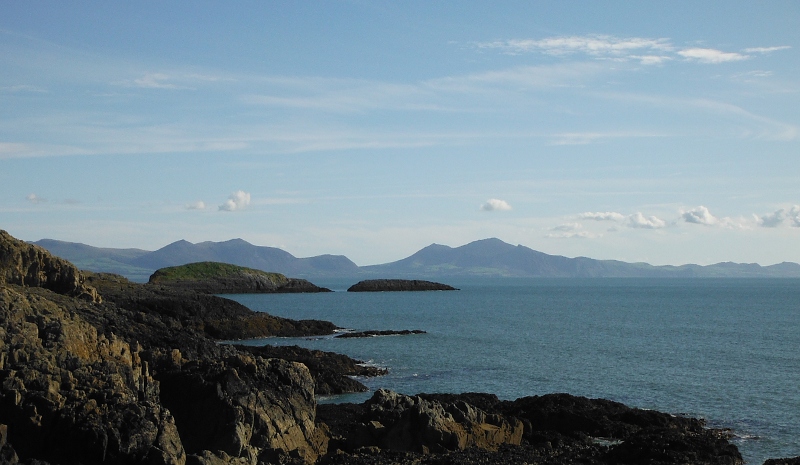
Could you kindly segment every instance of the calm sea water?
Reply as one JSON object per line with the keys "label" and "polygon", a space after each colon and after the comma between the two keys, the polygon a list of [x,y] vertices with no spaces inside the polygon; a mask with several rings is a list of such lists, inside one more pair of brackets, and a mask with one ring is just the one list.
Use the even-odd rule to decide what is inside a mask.
{"label": "calm sea water", "polygon": [[[492,392],[505,399],[557,392],[612,399],[628,405],[705,418],[710,426],[733,428],[735,441],[748,463],[759,464],[769,457],[800,456],[800,279],[668,279],[499,279],[446,281],[462,290],[456,292],[388,293],[345,293],[350,282],[316,282],[338,292],[322,294],[229,296],[254,310],[296,319],[324,319],[349,329],[423,329],[428,334],[360,339],[266,339],[247,341],[251,344],[289,344],[342,353],[390,369],[386,377],[363,380],[371,389],[386,388],[408,394],[423,392]],[[362,401],[371,394],[349,395],[327,401]]]}

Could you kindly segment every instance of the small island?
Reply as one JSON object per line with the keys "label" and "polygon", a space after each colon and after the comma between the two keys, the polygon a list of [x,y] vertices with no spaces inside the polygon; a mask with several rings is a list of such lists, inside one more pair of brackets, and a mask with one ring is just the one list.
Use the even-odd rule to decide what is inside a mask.
{"label": "small island", "polygon": [[282,274],[264,271],[230,264],[215,262],[199,262],[178,266],[168,267],[157,270],[149,279],[149,284],[153,284],[188,289],[198,292],[209,294],[272,293],[307,293],[330,292],[330,289],[317,286],[304,279],[288,278]]}
{"label": "small island", "polygon": [[371,280],[364,280],[359,282],[348,288],[347,292],[378,292],[401,291],[450,291],[458,289],[448,285],[440,283],[422,280],[390,279],[373,279]]}
{"label": "small island", "polygon": [[335,338],[365,338],[383,336],[406,335],[426,334],[426,331],[420,330],[366,330],[368,331],[347,332],[336,335]]}

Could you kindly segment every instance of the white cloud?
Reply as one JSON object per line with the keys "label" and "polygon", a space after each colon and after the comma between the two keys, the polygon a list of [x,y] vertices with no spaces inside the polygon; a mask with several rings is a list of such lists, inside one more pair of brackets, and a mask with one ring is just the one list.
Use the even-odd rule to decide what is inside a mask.
{"label": "white cloud", "polygon": [[32,193],[28,195],[27,194],[26,199],[30,202],[36,204],[43,203],[41,202],[46,202],[46,199],[42,198],[38,196],[34,193]]}
{"label": "white cloud", "polygon": [[800,205],[794,205],[790,210],[788,215],[793,227],[800,227]]}
{"label": "white cloud", "polygon": [[584,219],[588,219],[598,221],[621,221],[626,217],[620,213],[614,212],[586,212],[579,215],[579,218]]}
{"label": "white cloud", "polygon": [[132,81],[132,85],[135,87],[155,89],[178,89],[179,86],[165,81],[170,80],[170,76],[160,73],[150,73]]}
{"label": "white cloud", "polygon": [[199,201],[186,205],[186,209],[193,210],[201,210],[206,208],[206,204],[202,201]]}
{"label": "white cloud", "polygon": [[647,229],[658,229],[666,227],[666,222],[654,216],[647,217],[640,212],[636,213],[628,216],[627,221],[627,225],[632,228]]}
{"label": "white cloud", "polygon": [[749,53],[768,53],[781,50],[791,49],[791,46],[775,46],[771,47],[759,47],[747,48],[742,51]]}
{"label": "white cloud", "polygon": [[232,193],[227,200],[223,204],[219,206],[219,211],[235,211],[244,209],[250,202],[251,198],[250,194],[241,190]]}
{"label": "white cloud", "polygon": [[762,216],[757,218],[758,224],[763,227],[774,228],[779,226],[785,221],[786,217],[784,209],[779,209],[773,213]]}
{"label": "white cloud", "polygon": [[538,52],[550,55],[559,56],[581,53],[600,58],[632,58],[631,53],[635,51],[669,51],[673,48],[668,39],[655,39],[631,37],[627,38],[622,38],[605,35],[589,35],[585,36],[550,37],[538,40],[530,39],[514,39],[476,44],[481,49],[497,49],[509,54],[517,54],[533,52]]}
{"label": "white cloud", "polygon": [[581,54],[600,59],[619,61],[637,61],[643,65],[659,65],[672,60],[681,58],[701,63],[721,63],[745,60],[752,57],[748,54],[762,54],[791,48],[790,46],[754,47],[744,49],[743,53],[722,51],[717,49],[693,47],[677,50],[668,38],[617,37],[608,35],[594,34],[595,35],[550,37],[541,39],[515,39],[478,43],[476,48],[486,50],[491,49],[512,55],[527,53],[540,53],[553,56],[565,56]]}
{"label": "white cloud", "polygon": [[678,51],[677,54],[685,58],[703,63],[717,64],[720,63],[745,60],[750,56],[734,52],[724,52],[716,49],[700,48],[691,48]]}
{"label": "white cloud", "polygon": [[758,225],[769,228],[776,228],[788,222],[789,225],[793,227],[800,227],[800,205],[793,205],[788,211],[784,208],[775,211],[774,213],[761,216],[753,215]]}
{"label": "white cloud", "polygon": [[488,199],[481,207],[481,211],[507,211],[513,209],[506,201],[498,199]]}
{"label": "white cloud", "polygon": [[710,226],[716,225],[720,223],[719,219],[710,213],[709,209],[704,206],[699,206],[688,211],[681,212],[682,219],[688,223],[699,224]]}

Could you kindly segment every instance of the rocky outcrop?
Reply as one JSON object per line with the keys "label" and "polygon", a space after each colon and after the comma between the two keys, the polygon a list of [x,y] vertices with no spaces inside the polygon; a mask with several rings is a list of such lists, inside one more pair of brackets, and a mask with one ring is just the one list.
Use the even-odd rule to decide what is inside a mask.
{"label": "rocky outcrop", "polygon": [[296,346],[278,346],[266,345],[264,346],[236,346],[241,350],[267,358],[277,358],[302,363],[308,368],[314,380],[314,391],[319,396],[323,396],[356,392],[366,392],[369,388],[351,377],[373,377],[387,374],[387,369],[366,365],[362,362],[341,354],[307,349]]}
{"label": "rocky outcrop", "polygon": [[330,292],[330,289],[319,287],[304,279],[288,278],[280,273],[271,273],[235,265],[213,262],[199,262],[184,265],[164,268],[158,270],[152,274],[149,280],[150,284],[186,289],[208,294],[270,293],[307,293]]}
{"label": "rocky outcrop", "polygon": [[368,330],[366,331],[346,332],[339,334],[333,337],[340,338],[363,338],[383,336],[404,335],[426,334],[426,332],[422,330]]}
{"label": "rocky outcrop", "polygon": [[162,403],[173,413],[187,453],[202,454],[206,451],[214,451],[218,457],[243,457],[246,463],[271,462],[286,455],[311,463],[327,450],[327,434],[315,426],[315,397],[312,377],[304,365],[279,359],[265,359],[241,353],[223,360],[201,362],[159,376]]}
{"label": "rocky outcrop", "polygon": [[453,290],[458,289],[448,285],[434,282],[421,280],[391,279],[374,279],[370,280],[365,280],[355,284],[348,288],[347,292],[376,292],[399,291],[430,291]]}
{"label": "rocky outcrop", "polygon": [[68,262],[52,255],[43,248],[25,243],[14,238],[5,231],[0,229],[0,284],[14,284],[22,286],[39,287],[49,289],[57,293],[71,296],[94,302],[99,302],[100,298],[94,289],[84,284],[85,277],[77,268]]}
{"label": "rocky outcrop", "polygon": [[[149,340],[162,324],[171,327],[179,327],[204,334],[214,339],[231,340],[273,336],[288,337],[311,336],[333,334],[338,327],[330,322],[318,320],[293,320],[274,316],[261,312],[255,312],[232,300],[184,289],[158,285],[143,285],[132,283],[117,275],[97,274],[88,274],[87,282],[96,287],[106,300],[134,313],[133,318],[140,318],[139,314],[145,314],[156,326],[147,325],[131,337]],[[101,323],[116,328],[117,333],[134,329],[127,327],[123,321],[113,321],[113,316],[103,315],[107,322]],[[160,341],[151,341],[155,344],[170,343],[165,338]]]}
{"label": "rocky outcrop", "polygon": [[515,401],[501,401],[492,394],[421,394],[412,398],[380,390],[373,398],[362,404],[322,405],[318,408],[319,419],[327,424],[331,431],[330,453],[324,459],[324,464],[441,464],[445,463],[474,464],[569,464],[573,463],[600,464],[673,464],[740,465],[744,462],[736,447],[729,442],[727,432],[705,428],[702,421],[651,411],[630,408],[615,402],[560,394],[522,398]]}
{"label": "rocky outcrop", "polygon": [[[327,431],[316,426],[314,380],[305,365],[278,359],[269,359],[217,343],[211,336],[224,333],[232,336],[281,334],[306,335],[332,332],[335,326],[325,322],[295,322],[253,312],[232,301],[185,290],[149,285],[138,285],[114,275],[84,275],[34,247],[0,235],[0,263],[12,270],[1,269],[0,296],[0,458],[8,463],[19,462],[154,464],[217,463],[311,463],[326,451]],[[105,299],[78,299],[90,285]]]}
{"label": "rocky outcrop", "polygon": [[160,403],[158,386],[141,355],[141,347],[127,342],[113,335],[103,335],[77,315],[65,310],[45,296],[25,292],[24,288],[7,286],[0,289],[0,382],[3,391],[0,400],[0,422],[8,426],[8,441],[21,458],[36,458],[58,462],[111,463],[129,463],[144,462],[170,464],[183,464],[186,457],[173,417]]}
{"label": "rocky outcrop", "polygon": [[[334,415],[326,416],[323,421],[331,421],[333,436],[345,434],[337,438],[336,446],[350,451],[365,447],[377,447],[388,450],[426,454],[432,452],[439,453],[470,448],[496,450],[502,444],[520,445],[523,434],[523,423],[516,418],[487,413],[463,401],[445,403],[434,400],[427,400],[419,396],[407,396],[380,389],[364,405],[357,425],[343,425]],[[326,411],[332,413],[335,407]]]}

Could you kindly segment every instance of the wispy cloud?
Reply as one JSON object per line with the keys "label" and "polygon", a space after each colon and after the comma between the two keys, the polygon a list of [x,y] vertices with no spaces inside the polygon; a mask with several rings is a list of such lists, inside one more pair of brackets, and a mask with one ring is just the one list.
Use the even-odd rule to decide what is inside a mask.
{"label": "wispy cloud", "polygon": [[21,85],[4,86],[0,86],[0,92],[17,93],[48,93],[47,89],[41,87],[30,85],[21,84]]}
{"label": "wispy cloud", "polygon": [[507,211],[512,209],[511,205],[506,202],[506,201],[498,199],[493,198],[486,201],[481,207],[481,211]]}
{"label": "wispy cloud", "polygon": [[228,211],[230,212],[242,210],[250,204],[251,196],[250,194],[241,190],[232,193],[229,197],[223,204],[219,206],[219,211]]}
{"label": "wispy cloud", "polygon": [[539,53],[552,56],[566,57],[580,54],[596,59],[638,62],[643,65],[659,65],[677,59],[693,61],[700,63],[717,64],[744,60],[750,58],[752,54],[763,54],[792,48],[788,46],[754,47],[743,49],[743,53],[707,48],[691,47],[687,48],[675,46],[669,38],[618,37],[600,34],[591,34],[582,36],[560,36],[537,39],[510,39],[475,43],[476,48],[480,50],[497,50],[505,54],[516,55],[527,53]]}
{"label": "wispy cloud", "polygon": [[742,51],[749,53],[770,53],[776,51],[791,49],[791,46],[775,46],[771,47],[759,47],[747,48]]}
{"label": "wispy cloud", "polygon": [[677,52],[677,54],[684,58],[702,63],[716,64],[744,60],[749,58],[749,56],[735,52],[724,52],[719,50],[706,48],[689,48]]}
{"label": "wispy cloud", "polygon": [[32,193],[26,196],[26,200],[31,203],[36,204],[42,203],[47,201],[46,199],[39,196],[34,193]]}
{"label": "wispy cloud", "polygon": [[180,87],[167,81],[171,78],[168,75],[159,73],[154,73],[150,74],[147,74],[139,78],[134,79],[132,83],[134,86],[142,88],[159,89],[176,89]]}
{"label": "wispy cloud", "polygon": [[201,201],[197,201],[186,205],[185,208],[189,210],[202,210],[206,208],[205,202]]}
{"label": "wispy cloud", "polygon": [[549,233],[544,237],[562,239],[569,238],[588,239],[600,237],[602,235],[588,231],[584,231],[581,223],[565,223],[551,228]]}
{"label": "wispy cloud", "polygon": [[517,54],[535,52],[556,56],[562,56],[576,54],[583,54],[600,58],[614,58],[629,59],[635,57],[647,56],[652,61],[654,57],[659,57],[658,53],[673,50],[669,40],[664,38],[656,39],[632,37],[622,38],[606,35],[588,35],[586,36],[572,36],[552,37],[541,39],[513,39],[479,43],[475,44],[478,49],[496,49],[508,54]]}
{"label": "wispy cloud", "polygon": [[665,137],[665,134],[641,132],[577,132],[573,133],[560,133],[552,135],[550,145],[558,146],[563,145],[586,145],[596,143],[601,143],[609,140],[620,139]]}

